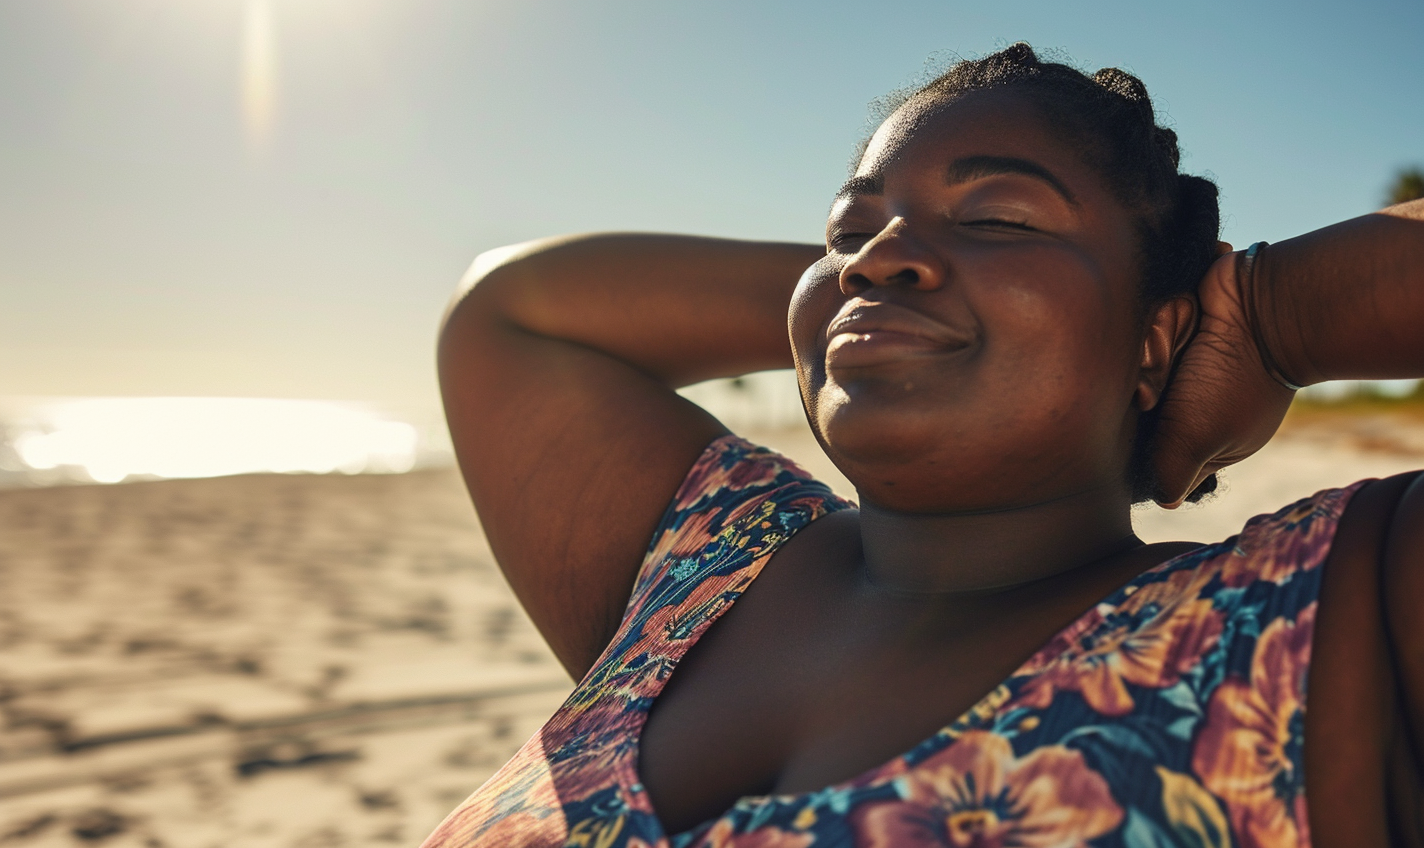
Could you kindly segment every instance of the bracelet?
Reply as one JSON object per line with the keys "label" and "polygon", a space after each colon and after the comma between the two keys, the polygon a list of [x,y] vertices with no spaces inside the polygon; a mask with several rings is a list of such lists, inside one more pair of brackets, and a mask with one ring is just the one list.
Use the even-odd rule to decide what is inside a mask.
{"label": "bracelet", "polygon": [[1305,387],[1295,383],[1286,377],[1271,354],[1261,331],[1258,316],[1254,269],[1256,260],[1268,243],[1264,241],[1259,241],[1249,246],[1243,255],[1240,273],[1246,294],[1245,300],[1251,315],[1251,332],[1262,363],[1269,376],[1276,382],[1291,392],[1298,391]]}

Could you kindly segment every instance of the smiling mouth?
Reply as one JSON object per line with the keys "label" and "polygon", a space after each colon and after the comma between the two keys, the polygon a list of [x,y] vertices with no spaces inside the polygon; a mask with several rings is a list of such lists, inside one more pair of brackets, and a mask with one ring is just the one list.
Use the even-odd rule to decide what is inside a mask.
{"label": "smiling mouth", "polygon": [[916,311],[893,304],[857,301],[849,301],[827,328],[826,364],[829,369],[862,368],[951,353],[968,348],[972,341],[970,337]]}

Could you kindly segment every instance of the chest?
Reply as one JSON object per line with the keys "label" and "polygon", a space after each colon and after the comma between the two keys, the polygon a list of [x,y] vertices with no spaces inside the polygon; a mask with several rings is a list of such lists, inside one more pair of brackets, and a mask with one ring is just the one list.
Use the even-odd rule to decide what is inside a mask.
{"label": "chest", "polygon": [[[811,564],[794,555],[777,564],[688,652],[658,699],[640,738],[639,774],[667,831],[679,833],[722,814],[747,795],[807,793],[881,771],[979,703],[1000,710],[982,726],[989,741],[1011,743],[979,778],[998,779],[1062,746],[1021,744],[1031,723],[1058,723],[1054,736],[1099,739],[1072,747],[1090,758],[1060,765],[1068,773],[1094,774],[1084,762],[1117,782],[1102,788],[1102,816],[1157,808],[1161,827],[1194,803],[1219,825],[1292,844],[1386,844],[1392,781],[1417,793],[1417,782],[1386,776],[1404,748],[1392,706],[1394,689],[1379,607],[1374,550],[1356,540],[1372,538],[1346,522],[1330,558],[1315,572],[1251,584],[1247,574],[1182,573],[1144,586],[1120,605],[1119,614],[1142,611],[1152,622],[1135,630],[1105,621],[1055,646],[1073,659],[1069,664],[1034,663],[1066,625],[1077,626],[1083,611],[1151,563],[1134,562],[1074,590],[962,616],[949,626],[933,617],[850,605],[834,580],[797,578]],[[1010,677],[1010,709],[990,696]],[[1131,747],[1152,752],[1130,767]],[[1413,776],[1408,763],[1392,770]]]}
{"label": "chest", "polygon": [[954,609],[902,599],[865,599],[854,587],[854,565],[833,532],[816,539],[808,531],[800,544],[780,552],[753,585],[688,652],[657,699],[639,740],[639,773],[668,832],[684,831],[727,810],[740,798],[753,795],[809,792],[842,782],[882,766],[915,747],[990,695],[1048,640],[1112,590],[1152,563],[1138,557],[1068,586]]}

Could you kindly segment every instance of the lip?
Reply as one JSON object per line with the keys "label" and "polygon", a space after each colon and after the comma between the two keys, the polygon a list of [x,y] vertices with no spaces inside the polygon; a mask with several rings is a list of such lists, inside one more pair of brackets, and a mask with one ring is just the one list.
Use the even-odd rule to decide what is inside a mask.
{"label": "lip", "polygon": [[827,327],[826,366],[834,368],[863,367],[900,361],[905,359],[954,352],[968,347],[973,342],[969,336],[914,310],[891,303],[867,301],[858,298],[849,300]]}

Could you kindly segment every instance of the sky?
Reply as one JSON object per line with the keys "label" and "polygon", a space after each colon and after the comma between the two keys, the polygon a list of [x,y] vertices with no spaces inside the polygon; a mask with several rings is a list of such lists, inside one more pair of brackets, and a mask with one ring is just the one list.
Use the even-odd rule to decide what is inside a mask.
{"label": "sky", "polygon": [[855,143],[869,132],[869,103],[958,55],[977,56],[1019,40],[1061,51],[1085,69],[1116,65],[1140,75],[1183,144],[1185,169],[1214,176],[1222,186],[1226,237],[1231,241],[1278,240],[1375,209],[1397,169],[1424,162],[1423,76],[1416,49],[1424,38],[1424,3],[1414,0],[1150,3],[1109,0],[999,3],[602,0],[0,0],[0,396],[201,395],[363,400],[415,419],[438,415],[432,351],[441,309],[474,255],[501,244],[575,231],[632,229],[816,242]]}

